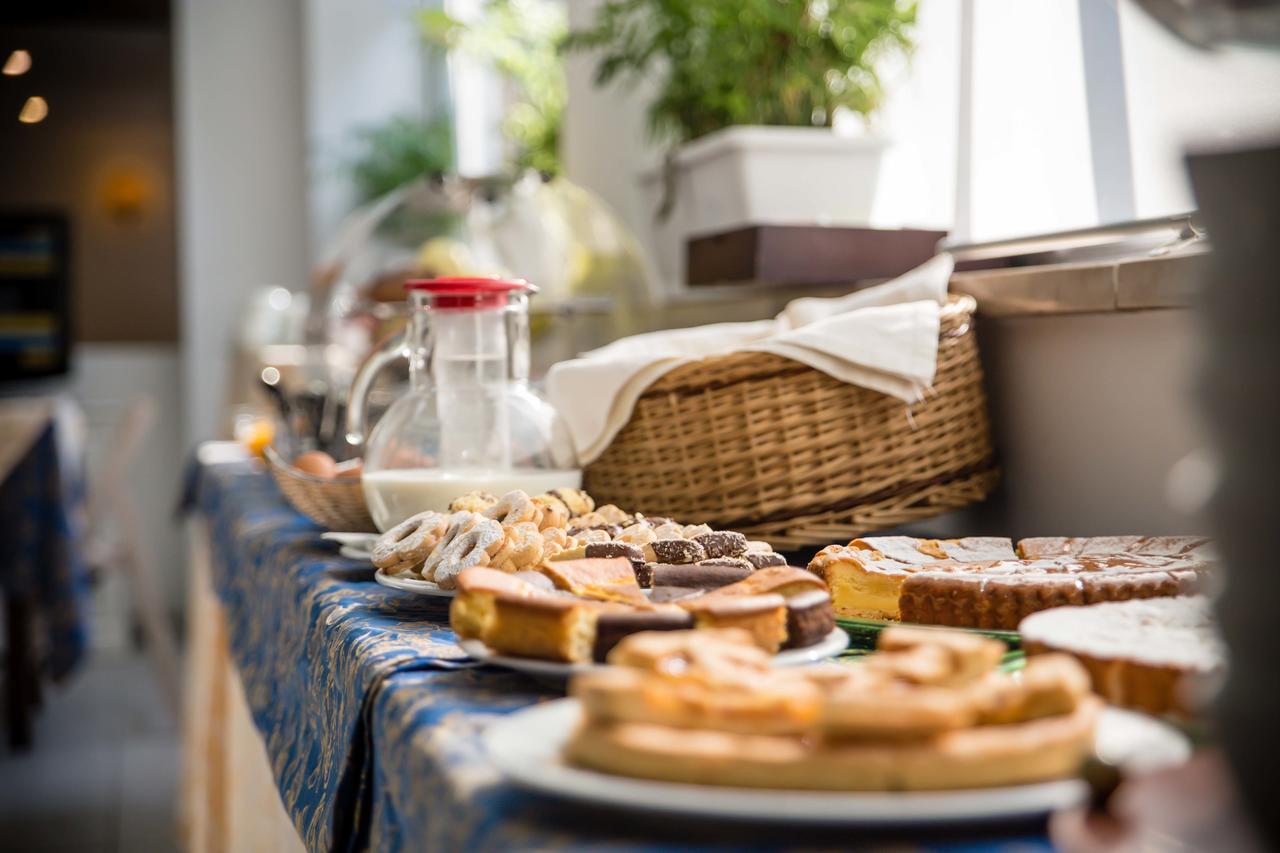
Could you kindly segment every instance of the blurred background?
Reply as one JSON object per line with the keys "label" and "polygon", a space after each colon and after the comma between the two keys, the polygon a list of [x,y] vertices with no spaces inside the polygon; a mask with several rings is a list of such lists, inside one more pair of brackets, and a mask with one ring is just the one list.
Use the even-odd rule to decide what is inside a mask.
{"label": "blurred background", "polygon": [[[956,251],[958,289],[980,296],[983,356],[1006,483],[990,502],[927,529],[988,528],[1009,534],[1183,532],[1196,511],[1205,436],[1189,394],[1197,351],[1189,283],[1203,270],[1186,155],[1272,143],[1280,131],[1280,56],[1238,18],[1182,20],[1164,4],[1087,0],[939,0],[878,4],[862,18],[836,0],[807,3],[808,18],[840,28],[842,58],[746,74],[760,67],[756,3],[722,4],[723,53],[691,52],[692,35],[661,19],[661,4],[637,4],[659,58],[651,64],[626,47],[612,5],[588,0],[48,0],[0,9],[0,385],[12,468],[56,424],[61,532],[80,549],[93,584],[78,594],[90,627],[58,683],[40,688],[45,712],[1,764],[0,834],[43,844],[73,811],[86,817],[82,849],[172,847],[178,740],[174,719],[187,559],[180,507],[184,467],[203,440],[252,436],[273,404],[258,378],[322,400],[341,399],[359,361],[403,320],[402,281],[432,275],[518,275],[542,288],[532,305],[533,371],[633,332],[772,316],[797,295],[834,295],[905,272],[944,246]],[[833,138],[861,158],[825,199],[784,158],[744,167],[745,151],[820,161]],[[1088,289],[1101,268],[1109,277],[1136,248],[1173,251],[1169,267],[1138,269],[1130,303]],[[792,141],[724,130],[781,125],[824,132]],[[666,69],[731,82],[709,92],[667,83]],[[1062,279],[1008,278],[1047,262]],[[12,682],[16,614],[5,614]],[[51,789],[62,792],[59,810],[34,807]],[[746,187],[734,197],[717,162]],[[48,560],[38,546],[9,562]]]}

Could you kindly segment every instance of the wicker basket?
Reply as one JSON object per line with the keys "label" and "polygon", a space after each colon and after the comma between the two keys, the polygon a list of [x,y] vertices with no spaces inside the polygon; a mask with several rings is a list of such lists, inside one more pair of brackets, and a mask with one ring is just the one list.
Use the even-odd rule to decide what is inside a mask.
{"label": "wicker basket", "polygon": [[332,531],[378,532],[368,510],[360,479],[355,477],[330,479],[315,477],[299,471],[284,461],[272,446],[265,449],[265,455],[274,478],[280,489],[292,506],[315,522]]}
{"label": "wicker basket", "polygon": [[973,325],[974,299],[954,296],[942,312],[937,371],[932,395],[911,407],[894,398],[836,380],[803,364],[768,353],[737,353],[700,360],[667,373],[644,392],[625,427],[585,473],[585,485],[597,501],[741,531],[783,548],[834,542],[932,516],[976,502],[988,494],[998,479]]}

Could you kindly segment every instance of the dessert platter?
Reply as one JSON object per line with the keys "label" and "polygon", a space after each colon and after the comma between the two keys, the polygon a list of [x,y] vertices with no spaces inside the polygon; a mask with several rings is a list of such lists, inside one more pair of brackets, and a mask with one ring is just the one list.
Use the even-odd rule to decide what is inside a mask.
{"label": "dessert platter", "polygon": [[1188,742],[1179,732],[1157,720],[1102,706],[1083,666],[1067,655],[1047,653],[1033,657],[1017,678],[995,669],[1005,649],[999,641],[969,633],[896,627],[881,632],[878,651],[853,665],[823,664],[797,669],[777,669],[748,632],[737,628],[633,634],[621,640],[607,655],[609,667],[573,675],[569,699],[538,705],[505,718],[486,731],[486,746],[494,762],[515,783],[544,793],[622,808],[738,819],[876,825],[1034,816],[1083,802],[1089,790],[1078,776],[1086,758],[1096,752],[1119,766],[1140,754],[1145,769],[1181,763],[1189,754]]}
{"label": "dessert platter", "polygon": [[373,542],[369,557],[379,584],[419,594],[454,598],[449,617],[462,646],[474,659],[544,675],[564,676],[599,663],[620,638],[641,631],[736,627],[747,630],[778,665],[799,665],[839,654],[847,646],[848,636],[836,626],[827,585],[812,572],[791,566],[767,544],[736,533],[625,512],[611,505],[597,507],[589,494],[578,489],[558,489],[531,497],[518,489],[500,497],[473,491],[454,500],[446,513],[422,512],[387,530]]}
{"label": "dessert platter", "polygon": [[837,615],[842,617],[1001,631],[1017,631],[1020,622],[1032,613],[1061,606],[1188,595],[1205,589],[1214,565],[1209,540],[1198,537],[1155,537],[1133,536],[1022,539],[1015,547],[1011,539],[991,537],[936,540],[891,536],[854,539],[845,546],[831,545],[819,552],[808,567],[828,583]]}
{"label": "dessert platter", "polygon": [[713,589],[658,587],[645,596],[627,557],[548,560],[539,571],[510,575],[483,568],[468,569],[459,576],[459,592],[450,609],[450,622],[463,648],[473,658],[541,675],[563,676],[596,668],[624,638],[643,632],[679,632],[729,628],[740,630],[776,666],[802,665],[841,653],[848,638],[836,625],[823,582],[803,569],[781,565],[760,569],[745,579]]}
{"label": "dessert platter", "polygon": [[706,524],[683,525],[666,518],[625,512],[614,505],[597,506],[591,496],[580,489],[556,489],[532,496],[516,489],[500,497],[482,492],[470,492],[455,499],[445,512],[423,511],[391,527],[375,540],[369,556],[381,584],[397,578],[404,588],[431,594],[456,590],[458,573],[470,567],[486,567],[509,573],[535,569],[545,561],[593,557],[625,557],[631,561],[641,586],[718,586],[742,579],[758,568],[786,564],[767,542],[750,541],[735,531],[715,531]]}

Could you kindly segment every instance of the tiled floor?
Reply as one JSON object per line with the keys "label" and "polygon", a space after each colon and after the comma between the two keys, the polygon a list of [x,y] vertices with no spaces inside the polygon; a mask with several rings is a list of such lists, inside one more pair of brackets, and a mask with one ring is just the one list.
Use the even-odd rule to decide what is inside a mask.
{"label": "tiled floor", "polygon": [[169,717],[146,663],[140,658],[101,654],[82,668],[64,688],[51,690],[37,719],[35,750],[24,754],[0,753],[0,851],[83,851],[87,853],[177,850],[176,806],[179,772],[179,737],[176,722]]}

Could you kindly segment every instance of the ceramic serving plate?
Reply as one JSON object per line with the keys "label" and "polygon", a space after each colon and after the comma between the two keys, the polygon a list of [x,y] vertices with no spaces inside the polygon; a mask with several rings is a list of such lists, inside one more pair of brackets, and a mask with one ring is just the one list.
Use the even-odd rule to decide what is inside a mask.
{"label": "ceramic serving plate", "polygon": [[[568,766],[561,758],[562,747],[580,718],[578,700],[566,699],[533,706],[498,721],[487,730],[483,739],[490,758],[512,783],[538,792],[585,803],[610,806],[628,810],[739,821],[820,825],[873,826],[936,824],[1036,817],[1083,803],[1089,794],[1086,783],[1075,779],[1008,787],[930,792],[833,792],[757,789],[681,784],[621,777]],[[1096,741],[1097,752],[1110,763],[1127,764],[1129,758],[1139,759],[1146,770],[1154,765],[1169,766],[1185,761],[1191,752],[1188,740],[1169,725],[1139,714],[1108,708],[1100,716]]]}
{"label": "ceramic serving plate", "polygon": [[[567,678],[574,673],[602,668],[604,664],[590,663],[568,663],[502,655],[495,652],[478,639],[459,639],[459,645],[475,660],[541,677]],[[843,630],[836,628],[820,641],[807,647],[782,651],[773,657],[774,666],[787,667],[805,665],[839,655],[848,645],[848,637]]]}
{"label": "ceramic serving plate", "polygon": [[374,576],[377,583],[389,588],[425,596],[445,598],[453,598],[456,594],[456,589],[443,589],[434,582],[422,579],[391,575],[386,574],[382,569],[378,569]]}
{"label": "ceramic serving plate", "polygon": [[380,534],[357,532],[338,532],[330,531],[320,535],[323,540],[335,542],[340,545],[340,553],[347,558],[368,560],[371,556],[373,546]]}

